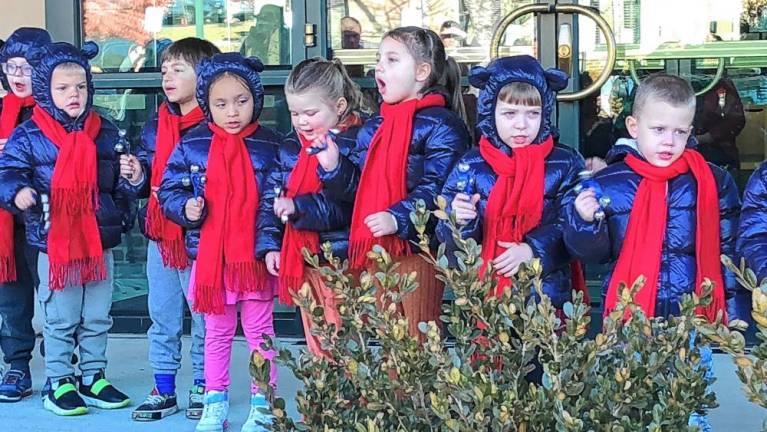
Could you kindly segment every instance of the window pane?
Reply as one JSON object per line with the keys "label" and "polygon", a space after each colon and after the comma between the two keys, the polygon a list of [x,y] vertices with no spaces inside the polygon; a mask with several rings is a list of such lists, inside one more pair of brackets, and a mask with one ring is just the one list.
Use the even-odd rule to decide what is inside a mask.
{"label": "window pane", "polygon": [[83,23],[85,39],[96,41],[102,50],[93,62],[95,72],[133,72],[157,69],[162,50],[173,41],[188,37],[198,37],[210,40],[224,52],[238,51],[247,56],[259,56],[267,66],[290,65],[290,29],[292,25],[292,13],[290,9],[290,0],[83,0]]}
{"label": "window pane", "polygon": [[[400,26],[413,25],[431,29],[440,34],[449,54],[466,67],[486,61],[489,57],[490,43],[496,23],[504,16],[518,7],[532,3],[532,0],[440,0],[409,2],[414,7],[409,7],[407,2],[402,2],[398,5],[386,0],[368,0],[364,2],[341,0],[328,0],[330,45],[336,57],[341,58],[345,65],[358,65],[349,71],[354,75],[363,76],[372,69],[375,62],[375,53],[382,37],[387,31]],[[503,55],[520,54],[533,54],[536,30],[533,15],[527,15],[512,23],[505,32],[501,51]]]}

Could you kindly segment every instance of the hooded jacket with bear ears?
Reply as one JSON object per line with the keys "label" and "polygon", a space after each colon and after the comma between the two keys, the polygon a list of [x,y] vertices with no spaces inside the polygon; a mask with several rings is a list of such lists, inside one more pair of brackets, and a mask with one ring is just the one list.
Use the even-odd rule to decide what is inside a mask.
{"label": "hooded jacket with bear ears", "polygon": [[[49,34],[46,30],[38,28],[23,27],[14,31],[5,43],[0,39],[0,63],[5,63],[11,58],[18,57],[22,57],[26,59],[29,54],[52,42]],[[30,118],[32,113],[32,107],[22,108],[19,118],[20,123]],[[7,77],[0,69],[0,84],[7,92],[11,92]],[[2,109],[2,99],[0,99],[0,112]]]}
{"label": "hooded jacket with bear ears", "polygon": [[[559,210],[566,204],[564,200],[566,193],[578,181],[578,173],[585,169],[583,160],[577,151],[557,143],[545,162],[544,206],[540,225],[528,233],[524,240],[531,248],[535,257],[540,259],[543,266],[543,290],[551,299],[555,307],[561,308],[566,302],[571,300],[571,256],[567,253],[562,238],[562,221]],[[478,99],[478,129],[494,145],[508,154],[512,154],[512,149],[501,141],[495,125],[495,111],[497,98],[503,87],[513,82],[526,82],[535,87],[541,95],[542,105],[540,130],[532,145],[537,145],[556,132],[549,119],[556,104],[556,92],[566,87],[568,77],[563,72],[553,68],[545,72],[535,58],[527,56],[514,56],[497,59],[486,67],[474,67],[469,78],[472,85],[481,89]],[[461,229],[463,238],[472,238],[481,244],[483,237],[483,220],[489,195],[498,178],[491,167],[483,158],[478,149],[472,149],[465,154],[449,175],[442,192],[449,205],[458,193],[479,194],[480,200],[477,205],[478,216]],[[446,254],[451,263],[455,265],[457,248],[447,222],[440,221],[437,228],[437,238],[446,244]],[[473,183],[468,190],[458,187],[467,178],[474,179]],[[466,170],[461,172],[459,167]]]}
{"label": "hooded jacket with bear ears", "polygon": [[[98,46],[92,42],[86,42],[82,50],[67,43],[60,42],[50,44],[27,54],[27,59],[34,68],[32,79],[33,93],[38,106],[50,114],[68,131],[81,130],[87,113],[92,110],[93,90],[89,61],[98,53]],[[0,160],[0,205],[14,213],[20,212],[13,202],[17,192],[27,186],[31,187],[39,194],[50,194],[52,176],[59,150],[42,132],[33,120],[28,120],[17,127],[9,139],[3,156]],[[113,147],[118,140],[118,130],[112,122],[102,116],[101,130],[94,141],[97,147],[97,179],[99,202],[96,216],[103,249],[113,248],[120,243],[122,233],[131,226],[130,216],[136,190],[125,180],[119,177],[119,159]],[[58,65],[71,62],[80,65],[85,70],[89,94],[83,115],[74,120],[62,110],[55,107],[51,95],[51,76]],[[41,206],[36,205],[24,213],[28,243],[44,252],[47,250],[47,233],[43,227]]]}
{"label": "hooded jacket with bear ears", "polygon": [[[51,42],[51,38],[46,30],[38,28],[22,27],[13,32],[5,43],[0,39],[0,63],[5,63],[8,59],[16,57],[21,57],[25,58],[30,53]],[[18,123],[20,124],[29,119],[32,115],[33,107],[22,107],[21,111],[18,118]],[[7,76],[0,69],[0,84],[7,92],[11,92]],[[23,219],[23,215],[19,214],[14,219],[18,228],[24,223]],[[3,99],[0,99],[0,112],[3,108]]]}
{"label": "hooded jacket with bear ears", "polygon": [[[200,229],[207,215],[207,211],[203,210],[203,214],[199,221],[191,221],[186,218],[185,209],[186,202],[195,196],[192,187],[184,184],[189,175],[191,166],[196,165],[204,172],[208,164],[208,156],[213,135],[207,123],[202,123],[186,133],[169,158],[158,195],[163,211],[170,220],[185,229],[185,242],[188,255],[192,259],[196,259],[200,235]],[[257,121],[263,107],[264,91],[259,73],[263,70],[263,65],[257,57],[245,58],[238,53],[223,53],[202,60],[197,67],[197,85],[196,92],[198,103],[205,114],[208,122],[213,122],[209,104],[209,94],[211,86],[221,74],[230,73],[241,77],[247,84],[254,99],[253,121]],[[279,146],[283,137],[277,132],[261,125],[255,133],[244,139],[252,164],[259,193],[259,207],[257,215],[266,213],[273,206],[274,192],[268,190],[266,186],[268,175],[277,165]],[[255,251],[257,259],[263,259],[268,251],[279,250],[280,232],[271,221],[257,216]]]}

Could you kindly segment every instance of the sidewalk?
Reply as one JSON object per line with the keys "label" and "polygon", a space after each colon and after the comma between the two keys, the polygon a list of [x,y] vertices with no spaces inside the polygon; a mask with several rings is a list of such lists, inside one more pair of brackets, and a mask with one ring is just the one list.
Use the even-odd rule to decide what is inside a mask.
{"label": "sidewalk", "polygon": [[[0,404],[0,430],[12,432],[99,432],[104,431],[175,432],[194,431],[195,422],[185,418],[182,412],[157,422],[142,423],[131,421],[131,409],[142,401],[152,386],[152,371],[148,368],[147,353],[148,346],[145,335],[110,335],[108,356],[111,361],[106,375],[119,388],[132,398],[133,407],[116,411],[103,411],[94,409],[86,416],[69,418],[59,417],[43,409],[39,391],[43,384],[44,376],[43,364],[37,352],[32,364],[35,394],[21,403],[13,404]],[[767,412],[747,401],[740,389],[740,385],[729,357],[718,353],[714,358],[715,369],[718,380],[714,386],[720,406],[709,415],[715,431],[738,432],[759,431]],[[234,345],[232,361],[232,387],[230,391],[230,431],[238,432],[249,411],[248,349],[244,339],[238,336]],[[279,368],[278,393],[288,404],[288,414],[297,418],[293,397],[300,384],[286,368]],[[182,408],[186,406],[186,390],[191,384],[191,368],[186,360],[178,376],[179,401]],[[279,339],[278,344],[297,353],[303,346],[302,340],[288,339]],[[189,340],[184,337],[184,348],[186,353]]]}

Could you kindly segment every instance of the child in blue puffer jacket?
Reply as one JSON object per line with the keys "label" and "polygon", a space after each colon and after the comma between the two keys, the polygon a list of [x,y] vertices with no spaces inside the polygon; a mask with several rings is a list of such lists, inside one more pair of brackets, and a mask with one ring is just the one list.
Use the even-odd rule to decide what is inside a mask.
{"label": "child in blue puffer jacket", "polygon": [[[45,408],[59,415],[86,414],[88,405],[106,409],[122,408],[130,403],[130,399],[105,379],[107,333],[111,326],[110,312],[113,287],[113,261],[111,249],[120,243],[127,205],[135,196],[136,188],[119,176],[119,162],[114,147],[118,139],[117,128],[109,121],[100,117],[92,108],[94,89],[88,60],[97,54],[98,46],[88,41],[82,51],[67,43],[52,43],[30,54],[29,60],[33,67],[32,86],[36,103],[31,119],[15,129],[0,160],[0,204],[13,212],[25,212],[27,241],[38,250],[39,301],[45,318],[44,336],[46,347],[45,363],[49,389],[43,396]],[[79,343],[81,380],[76,381],[71,360],[76,338]]]}
{"label": "child in blue puffer jacket", "polygon": [[[650,317],[677,315],[682,294],[699,293],[705,277],[715,282],[711,304],[697,311],[711,321],[721,314],[727,319],[738,319],[737,301],[742,300],[736,279],[720,262],[720,254],[734,256],[740,201],[735,183],[727,172],[706,162],[693,147],[695,142],[690,137],[695,109],[695,96],[690,84],[678,77],[655,73],[643,81],[637,91],[632,115],[625,120],[632,139],[620,139],[608,156],[608,165],[593,178],[600,190],[571,191],[574,201],[564,209],[566,221],[564,235],[565,243],[572,254],[586,262],[609,263],[613,268],[603,283],[604,310],[607,314],[616,306],[620,295],[618,288],[622,282],[630,286],[642,275],[646,282],[633,301]],[[711,375],[711,352],[708,346],[701,349],[702,364]],[[705,417],[695,414],[690,421],[705,430],[711,430]],[[599,199],[599,194],[610,198],[609,205],[603,206]]]}
{"label": "child in blue puffer jacket", "polygon": [[755,273],[759,282],[767,277],[767,163],[763,163],[750,177],[743,196],[743,204],[741,212],[740,225],[737,240],[738,255],[744,257],[748,265]]}
{"label": "child in blue puffer jacket", "polygon": [[[205,314],[204,372],[206,389],[203,412],[197,426],[198,431],[226,430],[228,417],[231,350],[239,315],[250,349],[272,360],[276,352],[262,349],[263,335],[274,337],[273,318],[273,300],[277,285],[276,279],[268,274],[263,259],[267,252],[279,248],[280,231],[259,215],[269,211],[273,203],[265,198],[267,176],[275,168],[281,136],[276,132],[259,124],[258,119],[264,104],[264,91],[260,76],[264,66],[258,58],[243,58],[239,53],[225,53],[201,60],[197,70],[197,100],[208,121],[187,132],[171,155],[158,193],[159,201],[167,217],[186,230],[185,239],[189,257],[194,260],[189,291],[194,310]],[[260,411],[268,406],[264,390],[253,383],[250,414],[242,430],[246,432],[261,431],[272,418]],[[276,366],[272,364],[271,386],[276,384]]]}
{"label": "child in blue puffer jacket", "polygon": [[[322,258],[321,244],[330,241],[335,257],[346,259],[352,207],[350,202],[332,197],[325,190],[318,174],[319,160],[331,139],[343,154],[348,154],[354,146],[356,137],[362,123],[361,106],[362,95],[358,87],[349,77],[340,60],[327,60],[319,57],[303,61],[294,67],[286,82],[285,92],[294,130],[284,141],[280,149],[279,166],[270,177],[267,193],[280,190],[280,196],[274,196],[274,207],[272,213],[258,216],[269,219],[283,233],[280,250],[269,251],[266,256],[267,267],[271,273],[280,277],[280,299],[282,303],[293,304],[291,292],[297,292],[306,281],[311,285],[313,297],[323,309],[325,320],[340,329],[340,320],[333,291],[326,286],[319,272],[305,264],[301,249],[305,247]],[[301,309],[307,347],[314,355],[325,355],[317,338],[312,335],[311,317],[308,311]]]}
{"label": "child in blue puffer jacket", "polygon": [[[552,300],[555,307],[560,308],[571,299],[571,289],[586,289],[579,265],[571,272],[571,258],[563,243],[560,210],[566,204],[565,195],[577,181],[579,172],[584,169],[584,163],[577,151],[555,142],[554,130],[550,118],[556,103],[555,92],[564,88],[568,79],[564,72],[554,69],[544,71],[536,59],[528,56],[498,58],[486,67],[473,67],[470,77],[471,84],[481,90],[478,100],[478,127],[482,133],[479,148],[470,150],[458,163],[449,176],[442,193],[449,204],[449,211],[455,211],[463,238],[473,238],[483,245],[482,257],[485,266],[491,262],[499,282],[495,294],[501,294],[518,270],[520,264],[540,257],[543,267],[543,290]],[[447,244],[448,259],[455,260],[456,247],[448,222],[440,221],[437,230],[438,239]]]}
{"label": "child in blue puffer jacket", "polygon": [[[0,402],[15,402],[32,394],[32,383],[29,364],[35,344],[35,334],[32,324],[34,309],[34,296],[37,285],[37,250],[27,243],[23,215],[0,210],[0,348],[3,353],[3,360],[11,366],[0,382]],[[8,139],[17,126],[31,117],[35,103],[32,93],[32,68],[26,59],[27,53],[51,42],[49,32],[38,28],[20,28],[12,33],[5,45],[0,42],[0,62],[2,69],[0,80],[7,93],[0,101],[0,156]]]}
{"label": "child in blue puffer jacket", "polygon": [[[400,264],[398,272],[404,274],[415,271],[419,288],[402,300],[402,311],[409,322],[410,335],[424,337],[418,329],[419,322],[434,321],[438,323],[444,286],[436,280],[434,267],[415,254],[419,250],[410,243],[419,241],[411,215],[420,199],[431,209],[435,209],[435,199],[442,189],[446,175],[472,142],[462,116],[464,111],[460,89],[460,72],[454,60],[447,57],[442,41],[434,31],[417,27],[401,27],[385,33],[378,51],[379,57],[375,71],[376,82],[383,101],[379,114],[366,122],[358,134],[356,147],[347,156],[339,154],[338,148],[331,144],[318,156],[321,167],[320,178],[329,194],[354,203],[349,240],[349,261],[352,269],[360,270],[370,266],[366,254],[375,245],[382,245]],[[434,240],[435,221],[430,221],[426,234]]]}

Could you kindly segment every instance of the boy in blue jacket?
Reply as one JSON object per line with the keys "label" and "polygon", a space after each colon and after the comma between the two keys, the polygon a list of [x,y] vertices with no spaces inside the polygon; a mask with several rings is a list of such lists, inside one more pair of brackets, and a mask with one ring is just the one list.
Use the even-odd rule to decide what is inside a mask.
{"label": "boy in blue jacket", "polygon": [[[0,160],[0,205],[14,213],[25,212],[27,242],[39,250],[37,271],[40,281],[38,296],[45,320],[44,335],[46,346],[45,364],[48,381],[43,397],[45,408],[59,415],[77,415],[87,413],[89,404],[106,410],[128,406],[130,399],[105,379],[107,334],[112,322],[109,315],[113,288],[113,261],[111,249],[120,243],[126,204],[135,194],[135,188],[119,178],[119,166],[114,147],[118,139],[117,128],[109,121],[100,117],[92,108],[94,90],[88,61],[99,51],[96,44],[88,41],[82,51],[67,43],[51,43],[29,55],[33,67],[32,86],[37,104],[30,119],[15,129]],[[81,379],[77,381],[71,361],[76,339],[79,344]]]}
{"label": "boy in blue jacket", "polygon": [[[37,251],[27,244],[22,214],[16,215],[4,210],[0,210],[0,342],[5,362],[11,366],[0,382],[0,402],[16,402],[33,393],[29,364],[35,344],[35,335],[32,325],[34,310],[34,293],[37,285],[36,274]],[[33,97],[31,80],[32,68],[26,60],[27,51],[33,50],[51,42],[50,36],[45,30],[37,28],[19,28],[9,37],[8,41],[0,50],[0,63],[2,67],[0,78],[7,93],[0,101],[0,156],[8,139],[18,125],[31,117],[35,102]]]}
{"label": "boy in blue jacket", "polygon": [[[697,311],[713,321],[719,313],[730,319],[737,318],[736,299],[737,283],[733,275],[720,264],[720,253],[733,257],[740,204],[737,188],[730,174],[707,162],[692,146],[695,142],[689,139],[695,110],[695,96],[690,84],[678,77],[656,73],[645,79],[637,91],[632,115],[625,120],[632,139],[619,140],[608,157],[609,165],[594,176],[603,196],[610,197],[610,204],[602,207],[596,190],[573,191],[574,202],[566,207],[565,243],[572,254],[586,262],[611,264],[614,268],[605,278],[602,289],[606,314],[614,308],[619,298],[618,285],[622,282],[630,286],[642,275],[646,281],[634,300],[649,317],[677,315],[682,294],[699,293],[705,277],[715,283],[711,305]],[[711,348],[701,350],[703,366],[711,371]],[[707,420],[695,414],[691,421],[705,430],[709,428]]]}

